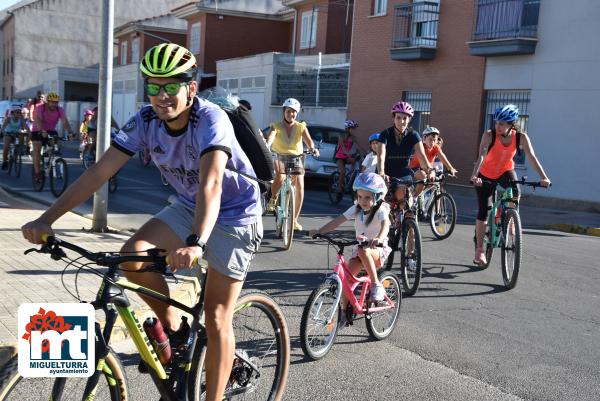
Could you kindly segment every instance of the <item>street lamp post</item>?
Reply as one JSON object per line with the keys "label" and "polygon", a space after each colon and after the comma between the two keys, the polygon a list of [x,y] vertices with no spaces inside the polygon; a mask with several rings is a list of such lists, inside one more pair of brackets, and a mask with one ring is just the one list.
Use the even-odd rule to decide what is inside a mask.
{"label": "street lamp post", "polygon": [[[96,147],[96,156],[97,160],[101,157],[108,148],[110,139],[111,119],[112,79],[113,57],[113,38],[114,16],[114,0],[103,0],[101,44],[101,56],[99,70],[99,86]],[[105,232],[108,227],[107,221],[108,199],[108,187],[106,182],[94,193],[93,210],[92,231],[99,232]]]}

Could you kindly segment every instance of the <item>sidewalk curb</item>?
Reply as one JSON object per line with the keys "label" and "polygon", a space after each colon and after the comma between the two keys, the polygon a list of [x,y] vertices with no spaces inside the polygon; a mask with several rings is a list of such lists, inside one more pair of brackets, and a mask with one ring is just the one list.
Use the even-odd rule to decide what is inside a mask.
{"label": "sidewalk curb", "polygon": [[[191,307],[197,302],[197,295],[200,291],[200,281],[195,277],[177,276],[178,283],[177,288],[170,296],[175,300]],[[127,340],[130,336],[120,316],[116,322],[111,337],[111,344],[117,343]],[[0,344],[0,369],[14,356],[17,354],[17,343]],[[131,309],[141,324],[147,317],[154,315],[149,306],[145,304]],[[104,321],[99,321],[103,325]]]}
{"label": "sidewalk curb", "polygon": [[562,224],[551,224],[546,226],[547,228],[559,231],[571,233],[582,234],[592,236],[600,237],[600,228],[596,227],[586,227],[581,225],[561,223]]}

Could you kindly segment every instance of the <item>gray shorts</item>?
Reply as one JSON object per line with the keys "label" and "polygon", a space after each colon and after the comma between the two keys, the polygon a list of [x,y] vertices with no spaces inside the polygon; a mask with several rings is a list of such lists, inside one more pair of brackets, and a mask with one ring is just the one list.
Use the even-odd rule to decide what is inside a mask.
{"label": "gray shorts", "polygon": [[[262,219],[259,217],[256,223],[245,226],[227,226],[216,223],[208,240],[203,258],[207,261],[208,265],[225,276],[241,281],[245,279],[250,263],[258,249],[263,235]],[[186,207],[181,202],[177,201],[168,205],[154,216],[169,226],[178,236],[184,242],[192,231],[194,219],[194,211]]]}

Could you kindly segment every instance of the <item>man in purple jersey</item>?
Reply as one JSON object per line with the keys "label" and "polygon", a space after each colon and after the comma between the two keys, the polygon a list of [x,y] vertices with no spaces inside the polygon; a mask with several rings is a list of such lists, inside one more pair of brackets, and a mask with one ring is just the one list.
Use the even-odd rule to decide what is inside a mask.
{"label": "man in purple jersey", "polygon": [[[177,201],[167,206],[141,227],[123,246],[121,252],[141,252],[153,248],[167,249],[172,271],[191,268],[196,259],[204,258],[209,266],[205,296],[205,321],[208,338],[208,346],[205,364],[207,372],[206,400],[220,400],[227,384],[233,362],[235,342],[232,325],[233,311],[251,260],[258,248],[262,237],[262,223],[257,182],[242,176],[235,171],[255,176],[249,160],[237,141],[231,124],[225,112],[215,105],[197,97],[196,60],[192,53],[178,45],[165,43],[150,48],[139,65],[151,105],[143,108],[123,126],[102,158],[69,187],[53,205],[37,219],[22,226],[23,236],[32,243],[41,243],[42,233],[52,233],[51,225],[62,215],[86,200],[124,165],[131,156],[146,147],[150,150],[152,159],[178,194]],[[189,327],[180,320],[175,308],[145,297],[169,335],[172,344],[187,340]],[[154,273],[133,273],[126,270],[140,270],[142,263],[128,263],[122,266],[129,280],[164,294],[168,294],[168,287],[163,277]]]}

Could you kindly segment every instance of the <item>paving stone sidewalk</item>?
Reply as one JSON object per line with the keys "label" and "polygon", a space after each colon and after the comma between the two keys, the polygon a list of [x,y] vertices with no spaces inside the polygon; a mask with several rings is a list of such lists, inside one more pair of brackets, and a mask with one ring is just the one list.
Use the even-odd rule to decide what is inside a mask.
{"label": "paving stone sidewalk", "polygon": [[[20,228],[24,222],[32,220],[39,216],[43,211],[44,206],[15,198],[0,189],[0,239],[3,249],[0,253],[0,364],[14,353],[14,347],[17,342],[17,313],[20,303],[37,302],[78,302],[69,292],[75,293],[76,285],[82,300],[94,300],[102,279],[88,271],[79,271],[72,267],[64,271],[66,264],[61,261],[54,261],[47,254],[31,253],[24,256],[24,251],[33,246],[22,238]],[[110,233],[92,233],[87,231],[91,225],[90,220],[73,213],[68,213],[56,222],[53,228],[57,236],[93,251],[118,251],[130,234],[115,231]],[[169,284],[171,296],[188,305],[193,305],[199,286],[196,278],[182,276],[177,286],[172,280]],[[150,312],[145,303],[133,292],[127,292],[137,317],[144,319]],[[113,341],[125,339],[125,332],[119,325],[114,332]],[[103,316],[98,314],[99,320]]]}

